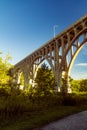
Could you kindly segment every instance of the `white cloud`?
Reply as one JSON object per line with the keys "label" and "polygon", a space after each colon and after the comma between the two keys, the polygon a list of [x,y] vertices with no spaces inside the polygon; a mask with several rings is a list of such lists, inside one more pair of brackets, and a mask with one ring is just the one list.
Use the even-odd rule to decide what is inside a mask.
{"label": "white cloud", "polygon": [[80,63],[76,64],[76,66],[82,66],[87,67],[87,63]]}
{"label": "white cloud", "polygon": [[87,79],[87,71],[86,73],[84,72],[77,71],[79,72],[74,72],[70,75],[73,79],[78,80],[83,79]]}

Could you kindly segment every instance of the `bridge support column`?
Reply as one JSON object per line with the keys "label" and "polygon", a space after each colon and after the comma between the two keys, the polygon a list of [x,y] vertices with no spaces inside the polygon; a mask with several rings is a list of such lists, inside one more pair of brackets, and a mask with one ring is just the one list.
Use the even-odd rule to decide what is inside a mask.
{"label": "bridge support column", "polygon": [[16,77],[16,86],[19,90],[20,86],[20,79],[21,73],[19,72],[17,72]]}
{"label": "bridge support column", "polygon": [[54,53],[54,70],[55,84],[55,90],[56,92],[60,91],[61,83],[61,76],[59,68],[59,49],[57,40],[55,40],[55,44]]}
{"label": "bridge support column", "polygon": [[27,90],[28,88],[29,82],[28,73],[24,73],[24,88],[22,89]]}
{"label": "bridge support column", "polygon": [[70,77],[68,75],[67,82],[67,91],[68,93],[72,93],[72,91],[70,83]]}
{"label": "bridge support column", "polygon": [[57,71],[59,70],[56,70],[55,75],[55,90],[56,92],[60,92],[61,90],[61,74]]}
{"label": "bridge support column", "polygon": [[72,91],[71,92],[70,81],[69,76],[67,72],[65,71],[63,71],[62,74],[62,84],[61,91],[64,93],[71,93]]}

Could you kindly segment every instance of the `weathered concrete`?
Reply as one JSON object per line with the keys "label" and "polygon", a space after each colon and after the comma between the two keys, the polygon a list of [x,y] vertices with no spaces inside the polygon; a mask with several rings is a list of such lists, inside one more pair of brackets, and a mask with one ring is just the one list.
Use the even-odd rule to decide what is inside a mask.
{"label": "weathered concrete", "polygon": [[48,125],[40,129],[43,130],[87,130],[87,111],[82,111],[84,112],[81,112],[77,114],[72,115],[58,121],[51,123]]}

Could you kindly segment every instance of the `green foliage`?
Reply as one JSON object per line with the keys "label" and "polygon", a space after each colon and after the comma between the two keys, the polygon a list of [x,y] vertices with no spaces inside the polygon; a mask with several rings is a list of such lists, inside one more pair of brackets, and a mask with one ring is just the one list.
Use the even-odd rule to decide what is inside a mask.
{"label": "green foliage", "polygon": [[[80,106],[85,105],[87,105],[87,93],[81,93],[77,95],[75,94],[68,94],[64,97],[61,93],[54,93],[47,95],[31,95],[31,93],[24,91],[15,89],[14,92],[10,92],[9,94],[4,88],[0,89],[0,129],[4,130],[4,127],[6,130],[10,129],[13,130],[17,129],[17,130],[21,129],[22,130],[31,128],[33,129],[40,126],[50,122],[51,121],[58,119],[74,112],[80,111]],[[85,109],[84,106],[81,110]],[[86,108],[87,110],[87,107]]]}
{"label": "green foliage", "polygon": [[83,79],[85,80],[81,80],[80,83],[80,91],[83,92],[87,92],[87,79]]}
{"label": "green foliage", "polygon": [[0,57],[0,86],[2,86],[2,87],[8,84],[9,84],[11,79],[9,75],[10,71],[9,70],[12,66],[9,62],[10,59],[11,61],[11,57],[8,53],[5,57],[5,58]]}
{"label": "green foliage", "polygon": [[46,64],[42,64],[41,68],[38,69],[37,74],[35,80],[36,86],[35,87],[37,92],[39,93],[46,94],[53,90],[54,84],[54,77],[51,69],[48,68]]}
{"label": "green foliage", "polygon": [[68,74],[67,76],[66,72],[62,78],[62,83],[61,81],[62,85],[61,91],[63,94],[67,94],[67,90],[68,92],[67,87],[68,87],[67,82],[67,78]]}
{"label": "green foliage", "polygon": [[71,84],[72,92],[79,92],[80,90],[80,81],[78,80],[71,80]]}
{"label": "green foliage", "polygon": [[48,95],[34,95],[34,96],[32,95],[28,92],[26,92],[22,90],[16,90],[16,88],[13,92],[9,91],[11,92],[6,91],[6,89],[2,88],[0,90],[0,112],[2,116],[15,116],[20,115],[26,112],[31,112],[38,111],[49,108],[50,107],[63,105],[68,106],[66,105],[71,106],[79,105],[86,104],[87,104],[87,93],[83,94],[77,94],[79,95],[73,94],[68,94],[65,96],[64,97],[61,93],[55,94],[57,93],[53,93]]}
{"label": "green foliage", "polygon": [[72,78],[71,83],[71,87],[73,92],[87,92],[87,79],[79,80],[73,80]]}

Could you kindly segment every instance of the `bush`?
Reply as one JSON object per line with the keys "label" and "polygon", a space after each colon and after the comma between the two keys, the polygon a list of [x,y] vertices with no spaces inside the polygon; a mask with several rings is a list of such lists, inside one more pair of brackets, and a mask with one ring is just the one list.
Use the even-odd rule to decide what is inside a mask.
{"label": "bush", "polygon": [[70,106],[75,106],[78,105],[76,106],[81,105],[87,105],[87,94],[83,95],[85,94],[78,93],[80,94],[67,94],[67,95],[63,97],[63,105]]}
{"label": "bush", "polygon": [[9,96],[9,92],[8,89],[4,88],[1,87],[0,90],[0,97],[3,96],[5,97]]}
{"label": "bush", "polygon": [[3,89],[0,89],[0,95],[1,93],[0,102],[0,115],[3,117],[7,117],[18,116],[22,114],[22,115],[27,112],[31,114],[32,113],[36,111],[37,112],[41,111],[42,110],[47,109],[51,107],[60,106],[64,106],[62,105],[66,106],[87,105],[87,93],[83,94],[85,93],[75,94],[70,94],[64,95],[60,93],[50,93],[47,95],[33,95],[28,93],[24,91],[20,91],[20,92],[15,91],[9,94],[8,93],[8,92]]}
{"label": "bush", "polygon": [[63,101],[63,105],[68,106],[72,106],[76,105],[76,98],[74,98],[74,97],[70,95],[66,95],[65,97],[64,95]]}

